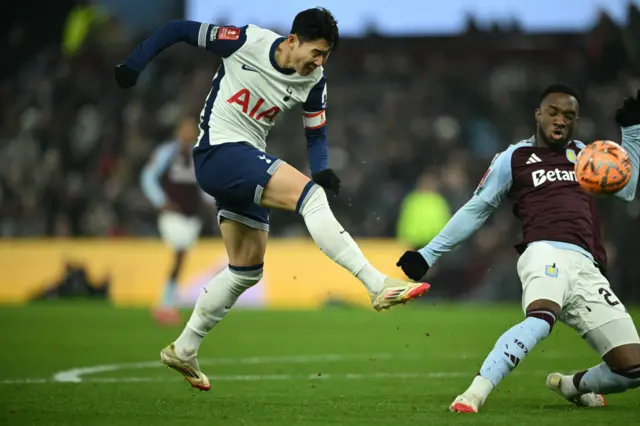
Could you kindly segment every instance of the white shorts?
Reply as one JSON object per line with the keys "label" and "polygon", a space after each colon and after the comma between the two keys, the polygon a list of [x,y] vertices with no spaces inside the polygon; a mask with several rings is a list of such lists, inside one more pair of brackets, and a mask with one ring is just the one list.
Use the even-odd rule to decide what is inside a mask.
{"label": "white shorts", "polygon": [[192,246],[199,236],[202,224],[201,220],[196,217],[188,217],[176,212],[161,212],[158,219],[158,226],[161,237],[166,244],[177,250],[183,250]]}
{"label": "white shorts", "polygon": [[640,337],[633,321],[630,317],[625,319],[620,319],[609,322],[598,328],[587,332],[583,337],[587,342],[601,357],[611,350],[617,347],[629,344],[635,344],[640,343]]}
{"label": "white shorts", "polygon": [[[517,269],[523,287],[522,304],[524,312],[531,302],[542,299],[550,300],[558,304],[562,309],[561,321],[575,330],[582,336],[589,332],[613,321],[631,318],[623,304],[615,295],[608,281],[590,259],[578,252],[556,248],[546,243],[541,242],[530,245],[518,260]],[[637,339],[637,333],[633,336],[621,336],[621,340]]]}

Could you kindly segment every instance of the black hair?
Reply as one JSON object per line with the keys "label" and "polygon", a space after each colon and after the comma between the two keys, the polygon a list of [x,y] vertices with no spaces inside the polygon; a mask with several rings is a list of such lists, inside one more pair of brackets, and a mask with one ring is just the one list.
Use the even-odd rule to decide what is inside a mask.
{"label": "black hair", "polygon": [[291,33],[297,35],[301,42],[305,42],[323,39],[327,41],[331,51],[335,50],[339,43],[340,38],[336,19],[334,17],[331,12],[324,8],[318,7],[305,10],[297,14],[292,24]]}
{"label": "black hair", "polygon": [[580,92],[574,87],[564,83],[555,83],[548,86],[541,94],[539,100],[540,105],[548,95],[552,93],[561,93],[569,95],[573,97],[577,100],[578,104],[581,104],[581,99]]}

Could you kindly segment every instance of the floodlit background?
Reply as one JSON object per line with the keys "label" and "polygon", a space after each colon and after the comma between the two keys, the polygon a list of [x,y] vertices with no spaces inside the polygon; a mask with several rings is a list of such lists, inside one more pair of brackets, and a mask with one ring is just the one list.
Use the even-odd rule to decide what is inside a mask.
{"label": "floodlit background", "polygon": [[[521,2],[452,0],[445,2],[397,0],[392,8],[388,2],[324,2],[337,16],[345,41],[328,65],[330,163],[343,179],[343,193],[332,205],[337,216],[381,270],[396,274],[395,262],[406,247],[423,247],[470,195],[495,153],[534,133],[533,113],[540,90],[551,82],[563,81],[576,86],[585,94],[578,137],[586,141],[621,138],[612,116],[621,98],[640,86],[640,17],[637,2],[589,0]],[[242,25],[255,22],[285,33],[298,10],[315,5],[305,1],[284,1],[274,5],[246,0],[232,2],[156,0],[66,1],[44,3],[16,2],[15,15],[3,14],[4,54],[0,104],[0,263],[0,300],[26,300],[66,277],[68,263],[84,270],[93,284],[109,282],[112,297],[117,303],[150,304],[157,298],[172,259],[157,238],[156,213],[139,188],[139,174],[152,149],[170,138],[179,115],[198,116],[219,58],[184,44],[170,47],[147,67],[135,91],[117,89],[111,70],[148,32],[174,18]],[[296,305],[279,297],[293,286],[300,289],[301,306],[322,304],[327,298],[360,299],[363,293],[348,275],[319,255],[309,242],[303,222],[294,214],[275,212],[272,216],[272,239],[265,281],[241,300],[251,305]],[[512,245],[518,241],[519,225],[505,205],[482,230],[452,254],[442,258],[430,277],[434,285],[430,298],[518,300],[520,291]],[[634,249],[640,237],[640,204],[601,200],[612,282],[621,299],[640,301],[640,264]],[[219,243],[214,211],[202,211],[205,222],[201,245],[191,254],[180,280],[185,306],[191,306],[200,286],[226,262]],[[297,111],[289,114],[273,131],[268,142],[269,151],[308,171],[303,131]],[[413,214],[406,199],[422,194],[418,214]],[[293,253],[303,258],[298,263],[288,262]],[[328,271],[320,281],[314,270]]]}

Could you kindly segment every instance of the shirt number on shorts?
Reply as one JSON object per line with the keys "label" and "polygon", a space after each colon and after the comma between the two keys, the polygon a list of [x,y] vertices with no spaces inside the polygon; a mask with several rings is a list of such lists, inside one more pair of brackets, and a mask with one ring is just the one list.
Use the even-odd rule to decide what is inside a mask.
{"label": "shirt number on shorts", "polygon": [[617,300],[613,300],[610,298],[614,297],[613,294],[607,289],[602,287],[598,289],[598,293],[603,296],[606,302],[611,306],[615,306],[621,303]]}

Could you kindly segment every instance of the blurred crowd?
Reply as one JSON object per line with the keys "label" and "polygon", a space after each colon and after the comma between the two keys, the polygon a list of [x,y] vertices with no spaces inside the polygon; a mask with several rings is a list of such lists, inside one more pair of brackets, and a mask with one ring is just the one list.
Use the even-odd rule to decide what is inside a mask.
{"label": "blurred crowd", "polygon": [[[593,29],[585,33],[525,34],[515,26],[479,31],[471,21],[467,32],[454,37],[386,38],[374,34],[362,39],[345,39],[327,65],[330,162],[343,181],[343,192],[332,202],[336,216],[354,237],[396,237],[399,211],[407,194],[423,191],[439,194],[453,214],[469,197],[494,155],[510,144],[529,137],[534,131],[534,111],[540,91],[551,82],[562,81],[579,87],[584,97],[577,137],[585,141],[621,138],[612,116],[623,97],[640,87],[640,12],[632,6],[627,24],[619,26],[604,15]],[[123,59],[140,39],[130,37],[117,20],[108,17],[97,22],[77,52],[63,52],[59,44],[40,45],[0,84],[0,237],[155,236],[156,214],[138,186],[140,170],[156,146],[172,137],[174,124],[183,114],[198,117],[219,60],[211,54],[186,45],[175,46],[162,53],[148,66],[134,90],[119,90],[112,79],[112,67]],[[435,272],[446,285],[438,287],[444,296],[508,298],[519,292],[512,246],[519,236],[518,225],[505,205],[469,243],[442,260]],[[613,280],[625,283],[619,296],[640,298],[634,284],[640,281],[640,267],[632,250],[640,235],[640,201],[628,205],[604,199],[602,205]],[[268,150],[303,170],[308,171],[304,133],[298,110],[283,117],[268,139]],[[307,235],[301,220],[291,213],[272,213],[272,236]],[[213,212],[208,212],[204,235],[217,235]],[[21,33],[13,34],[14,50],[19,50]]]}

